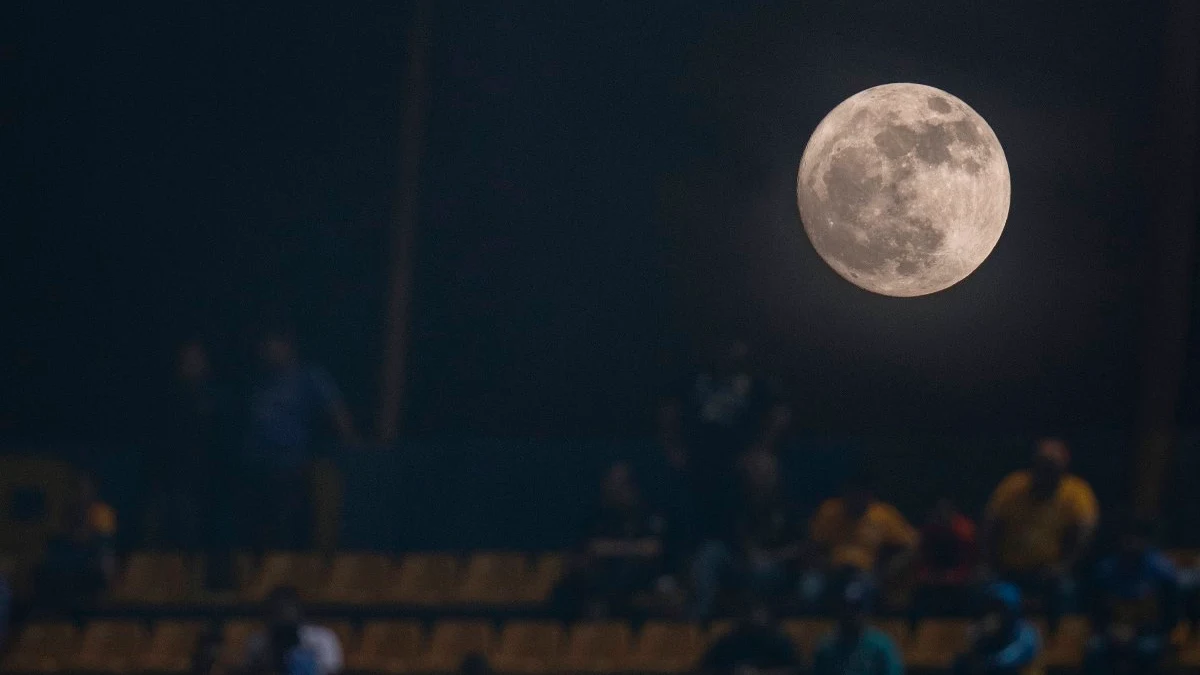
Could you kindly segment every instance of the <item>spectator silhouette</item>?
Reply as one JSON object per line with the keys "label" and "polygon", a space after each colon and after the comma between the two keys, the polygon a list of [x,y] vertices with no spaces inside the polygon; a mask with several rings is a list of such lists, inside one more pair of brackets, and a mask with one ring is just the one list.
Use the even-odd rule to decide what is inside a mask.
{"label": "spectator silhouette", "polygon": [[629,612],[636,593],[650,590],[659,576],[666,571],[667,524],[664,517],[648,508],[630,467],[623,461],[610,466],[602,481],[599,505],[587,527],[587,537],[575,558],[573,570],[564,581],[558,592],[559,601],[567,615],[586,614],[592,618]]}
{"label": "spectator silhouette", "polygon": [[167,395],[160,451],[153,456],[151,466],[152,506],[150,510],[151,524],[147,537],[151,545],[208,554],[208,586],[224,590],[232,585],[232,572],[227,550],[230,543],[225,510],[226,500],[219,498],[221,481],[227,481],[233,469],[231,465],[234,430],[232,396],[214,376],[208,349],[204,341],[192,340],[180,346],[175,383]]}
{"label": "spectator silhouette", "polygon": [[281,587],[274,590],[268,598],[265,607],[266,628],[252,636],[247,643],[243,666],[246,672],[274,675],[334,675],[343,669],[342,647],[336,635],[327,628],[306,623],[297,590],[290,587]]}
{"label": "spectator silhouette", "polygon": [[887,635],[867,624],[867,618],[874,602],[875,589],[864,575],[851,580],[842,587],[837,602],[838,623],[833,632],[823,638],[817,648],[814,658],[813,675],[903,675],[904,667],[895,644]]}
{"label": "spectator silhouette", "polygon": [[719,592],[723,586],[733,586],[759,599],[777,596],[785,589],[793,586],[795,567],[801,548],[801,527],[794,510],[781,493],[776,455],[763,451],[754,451],[744,456],[740,468],[741,485],[740,498],[729,514],[723,536],[709,539],[702,545],[694,560],[692,573],[695,593],[694,618],[707,618],[713,611]]}
{"label": "spectator silhouette", "polygon": [[1035,661],[1041,649],[1040,637],[1036,628],[1021,616],[1021,593],[1015,585],[998,581],[985,587],[982,614],[972,629],[971,642],[968,651],[957,659],[953,671],[955,675],[1019,675]]}
{"label": "spectator silhouette", "polygon": [[116,562],[112,539],[116,531],[116,515],[112,507],[99,499],[94,481],[89,475],[81,475],[76,482],[75,493],[67,511],[62,533],[48,542],[45,556],[36,573],[36,588],[39,605],[54,610],[71,611],[94,599],[110,585],[115,575]]}
{"label": "spectator silhouette", "polygon": [[1074,567],[1090,543],[1098,521],[1098,506],[1091,487],[1082,479],[1067,473],[1070,452],[1062,439],[1044,438],[1038,442],[1032,466],[1029,470],[1018,471],[1006,477],[994,491],[986,508],[983,529],[984,560],[1000,579],[1014,583],[1026,593],[1042,600],[1051,628],[1056,628],[1059,619],[1074,595]]}
{"label": "spectator silhouette", "polygon": [[750,450],[773,452],[791,417],[771,383],[752,374],[748,365],[748,346],[740,340],[734,340],[721,347],[709,367],[688,377],[676,387],[660,410],[660,434],[669,462],[684,473],[689,492],[695,527],[701,538],[720,534],[725,514],[736,497],[729,478],[735,472],[739,456]]}
{"label": "spectator silhouette", "polygon": [[266,334],[261,345],[261,356],[266,371],[253,390],[251,405],[250,436],[247,455],[248,512],[257,516],[255,544],[275,548],[298,548],[306,545],[311,525],[307,505],[307,472],[313,457],[312,444],[318,422],[324,417],[331,421],[341,442],[352,442],[355,438],[349,413],[333,380],[323,368],[301,361],[293,334],[288,330],[275,330]]}
{"label": "spectator silhouette", "polygon": [[977,545],[975,524],[958,510],[949,498],[940,498],[921,528],[917,562],[917,585],[911,607],[911,618],[913,625],[926,614],[961,614],[966,608],[969,595],[969,585],[973,578],[977,562]]}
{"label": "spectator silhouette", "polygon": [[1173,564],[1153,544],[1153,523],[1130,518],[1122,526],[1117,551],[1101,560],[1096,569],[1091,610],[1093,636],[1089,641],[1084,671],[1088,675],[1115,675],[1123,673],[1149,675],[1161,672],[1164,659],[1170,647],[1170,634],[1180,616],[1179,579]]}
{"label": "spectator silhouette", "polygon": [[802,666],[802,658],[789,638],[780,628],[769,606],[761,601],[750,601],[744,603],[739,619],[731,631],[717,640],[709,649],[703,658],[700,671],[706,675],[796,675]]}
{"label": "spectator silhouette", "polygon": [[909,566],[919,535],[896,508],[875,498],[870,474],[862,470],[845,483],[841,497],[829,499],[820,505],[810,524],[812,557],[810,569],[806,571],[802,585],[802,595],[810,608],[825,609],[842,597],[842,587],[850,581],[866,575],[888,584]]}

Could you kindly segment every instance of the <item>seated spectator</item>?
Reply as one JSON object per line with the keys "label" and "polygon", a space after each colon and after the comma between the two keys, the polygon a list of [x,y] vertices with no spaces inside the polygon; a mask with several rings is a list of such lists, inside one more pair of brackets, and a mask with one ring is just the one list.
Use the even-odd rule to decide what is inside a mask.
{"label": "seated spectator", "polygon": [[898,648],[887,635],[876,629],[867,625],[867,617],[873,603],[874,590],[866,577],[862,576],[845,584],[837,601],[838,624],[832,633],[823,638],[817,648],[814,658],[813,675],[903,675],[904,668]]}
{"label": "seated spectator", "polygon": [[873,576],[883,584],[891,582],[909,565],[918,542],[918,533],[893,505],[875,500],[870,479],[865,473],[854,477],[845,484],[842,497],[826,500],[820,507],[810,523],[810,539],[814,549],[811,569],[806,574],[801,588],[805,602],[811,608],[826,609],[840,598],[842,586],[865,573]]}
{"label": "seated spectator", "polygon": [[954,666],[954,675],[1018,675],[1034,663],[1041,649],[1040,637],[1036,628],[1021,616],[1021,593],[1017,587],[1009,583],[999,582],[990,584],[984,589],[984,602],[981,615],[977,623],[972,629],[971,642],[967,652],[959,657]]}
{"label": "seated spectator", "polygon": [[1098,505],[1090,487],[1083,479],[1065,473],[1069,462],[1069,450],[1061,439],[1047,438],[1039,441],[1031,469],[1016,472],[1005,478],[995,490],[986,508],[983,530],[984,560],[999,578],[1014,583],[1025,592],[1041,599],[1052,629],[1057,628],[1057,623],[1074,593],[1073,569],[1090,542],[1098,521]]}
{"label": "seated spectator", "polygon": [[274,590],[267,599],[265,615],[267,628],[251,637],[247,643],[243,666],[247,673],[268,675],[334,675],[343,669],[342,648],[336,635],[327,628],[306,623],[297,591],[290,587],[281,587]]}
{"label": "seated spectator", "polygon": [[87,475],[79,477],[74,498],[67,510],[63,533],[48,542],[45,556],[36,573],[36,588],[38,604],[52,609],[69,610],[93,599],[110,586],[116,572],[116,561],[112,541],[116,528],[116,516],[112,507],[98,499],[94,482]]}
{"label": "seated spectator", "polygon": [[577,557],[575,568],[559,589],[559,601],[567,605],[568,614],[577,616],[579,608],[591,618],[624,613],[630,608],[635,594],[651,589],[660,575],[664,574],[666,523],[665,518],[651,511],[646,505],[628,464],[620,462],[612,466],[603,479],[599,507],[587,529],[588,535]]}
{"label": "seated spectator", "polygon": [[1093,636],[1089,642],[1084,672],[1090,675],[1114,675],[1124,673],[1152,675],[1161,672],[1162,663],[1170,644],[1170,634],[1179,618],[1179,585],[1175,567],[1161,552],[1152,546],[1153,525],[1148,522],[1131,521],[1123,527],[1117,552],[1101,561],[1097,567],[1093,597],[1092,620]]}
{"label": "seated spectator", "polygon": [[775,595],[790,585],[800,552],[801,536],[794,510],[783,497],[779,482],[777,460],[773,453],[755,452],[745,456],[741,463],[741,489],[738,505],[730,515],[723,539],[711,539],[703,544],[693,563],[693,579],[695,595],[694,617],[700,619],[710,617],[721,588],[727,585],[748,591],[758,599]]}
{"label": "seated spectator", "polygon": [[706,675],[793,675],[799,672],[802,665],[801,658],[791,640],[778,626],[770,609],[765,603],[752,601],[746,603],[741,617],[732,630],[714,643],[704,656],[700,671]]}
{"label": "seated spectator", "polygon": [[960,614],[967,605],[968,586],[972,580],[977,562],[975,525],[969,518],[959,512],[951,500],[942,497],[937,503],[921,529],[917,563],[917,586],[912,604],[912,621],[914,625],[922,616]]}

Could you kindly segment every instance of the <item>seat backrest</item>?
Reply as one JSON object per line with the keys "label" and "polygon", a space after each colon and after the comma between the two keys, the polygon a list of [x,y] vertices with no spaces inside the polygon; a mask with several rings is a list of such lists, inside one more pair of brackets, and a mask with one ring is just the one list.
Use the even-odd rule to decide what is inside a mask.
{"label": "seat backrest", "polygon": [[138,552],[130,555],[126,561],[123,571],[113,595],[115,600],[133,602],[166,602],[186,599],[188,588],[188,566],[186,558],[182,554],[166,553]]}
{"label": "seat backrest", "polygon": [[565,558],[563,554],[556,552],[549,552],[538,555],[525,584],[520,600],[524,602],[537,603],[545,601],[562,578],[565,565]]}
{"label": "seat backrest", "polygon": [[524,590],[530,579],[530,572],[526,556],[522,553],[500,552],[475,553],[468,561],[458,599],[462,602],[471,603],[499,603],[519,601]]}
{"label": "seat backrest", "polygon": [[503,659],[514,659],[548,665],[555,661],[561,648],[563,640],[562,627],[557,623],[542,621],[509,621],[502,629],[496,655]]}
{"label": "seat backrest", "polygon": [[85,628],[75,660],[75,667],[82,671],[121,672],[131,669],[134,658],[140,655],[146,640],[145,628],[139,623],[134,621],[99,620],[89,623]]}
{"label": "seat backrest", "polygon": [[56,621],[31,623],[25,626],[12,649],[4,660],[4,671],[52,672],[67,668],[76,653],[79,643],[79,632],[72,623]]}
{"label": "seat backrest", "polygon": [[246,594],[250,600],[261,601],[273,590],[282,585],[294,586],[303,597],[311,598],[324,586],[325,576],[327,572],[326,561],[322,555],[313,553],[274,552],[266,554],[258,571]]}
{"label": "seat backrest", "polygon": [[472,654],[488,655],[493,649],[493,630],[490,623],[482,620],[443,620],[434,624],[428,652],[427,664],[429,672],[450,672],[457,671],[466,657]]}
{"label": "seat backrest", "polygon": [[926,619],[919,624],[911,641],[906,660],[913,668],[947,668],[957,655],[965,652],[969,645],[970,621],[955,619]]}
{"label": "seat backrest", "polygon": [[376,657],[390,657],[413,658],[420,654],[424,646],[424,636],[421,623],[411,620],[401,621],[372,621],[364,624],[361,639],[356,651]]}
{"label": "seat backrest", "polygon": [[389,586],[388,596],[393,600],[408,604],[425,605],[436,605],[450,600],[457,586],[459,577],[459,561],[453,554],[432,554],[412,554],[405,556],[395,573],[395,579]]}
{"label": "seat backrest", "polygon": [[693,624],[659,621],[651,621],[644,624],[629,658],[629,665],[632,670],[648,672],[683,672],[691,669],[699,659],[702,653],[704,640],[699,627]]}
{"label": "seat backrest", "polygon": [[628,624],[621,622],[606,621],[604,622],[587,622],[576,624],[571,628],[563,657],[563,669],[568,671],[589,672],[622,670],[630,650],[631,632]]}
{"label": "seat backrest", "polygon": [[392,566],[392,560],[384,555],[369,553],[339,554],[333,560],[325,593],[325,599],[332,601],[361,602],[386,585]]}
{"label": "seat backrest", "polygon": [[156,672],[172,672],[184,670],[190,662],[197,648],[199,640],[205,629],[205,624],[200,621],[178,621],[168,620],[155,623],[148,637],[139,669],[143,671]]}

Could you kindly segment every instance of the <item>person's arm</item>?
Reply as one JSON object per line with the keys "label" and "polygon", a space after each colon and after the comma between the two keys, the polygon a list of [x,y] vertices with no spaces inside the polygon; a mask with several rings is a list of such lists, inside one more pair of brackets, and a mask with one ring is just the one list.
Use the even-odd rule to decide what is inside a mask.
{"label": "person's arm", "polygon": [[990,497],[986,507],[980,529],[978,554],[981,566],[994,570],[999,566],[999,551],[1003,529],[1003,519],[1016,492],[1019,488],[1017,474],[1013,474],[1002,480]]}
{"label": "person's arm", "polygon": [[900,512],[890,505],[886,505],[886,513],[884,537],[884,543],[896,551],[887,562],[885,576],[893,577],[907,569],[912,563],[915,556],[920,539],[918,532],[904,517]]}
{"label": "person's arm", "polygon": [[1040,637],[1037,630],[1027,623],[1022,623],[1018,631],[1017,638],[1010,644],[996,653],[986,657],[986,664],[989,669],[1005,672],[1011,672],[1029,665],[1034,661],[1041,648]]}
{"label": "person's arm", "polygon": [[1072,570],[1086,552],[1093,538],[1098,522],[1098,506],[1092,489],[1080,480],[1072,487],[1073,497],[1070,503],[1072,521],[1063,533],[1062,554],[1059,565],[1061,573],[1065,574]]}
{"label": "person's arm", "polygon": [[317,633],[319,637],[316,641],[316,656],[322,673],[329,675],[336,675],[342,671],[344,664],[342,648],[336,634],[325,628],[320,628]]}
{"label": "person's arm", "polygon": [[330,375],[322,369],[313,368],[309,374],[312,385],[341,443],[353,443],[358,440],[350,413],[340,392]]}
{"label": "person's arm", "polygon": [[678,399],[672,398],[664,402],[660,407],[658,419],[659,437],[668,460],[673,467],[680,468],[686,464],[687,458],[682,436],[682,404]]}

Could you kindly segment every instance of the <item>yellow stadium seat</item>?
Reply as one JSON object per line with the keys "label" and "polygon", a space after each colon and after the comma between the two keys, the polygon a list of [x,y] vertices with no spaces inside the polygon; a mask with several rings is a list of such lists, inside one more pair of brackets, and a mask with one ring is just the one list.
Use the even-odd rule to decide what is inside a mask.
{"label": "yellow stadium seat", "polygon": [[477,553],[470,558],[461,584],[456,595],[457,602],[464,604],[515,604],[519,602],[530,577],[530,573],[526,556],[521,553]]}
{"label": "yellow stadium seat", "polygon": [[167,673],[177,673],[189,670],[200,638],[205,629],[205,623],[198,621],[160,621],[155,624],[143,650],[137,669],[144,672]]}
{"label": "yellow stadium seat", "polygon": [[905,660],[909,668],[934,670],[948,668],[956,657],[968,648],[970,622],[963,620],[926,619],[919,624],[911,641]]}
{"label": "yellow stadium seat", "polygon": [[631,633],[629,626],[623,622],[585,622],[574,625],[571,629],[563,652],[558,671],[576,673],[606,673],[623,671],[630,651]]}
{"label": "yellow stadium seat", "polygon": [[347,650],[347,668],[352,671],[366,671],[384,673],[411,673],[419,670],[424,646],[424,638],[420,623],[416,621],[381,621],[364,623],[362,636],[356,648]]}
{"label": "yellow stadium seat", "polygon": [[1056,632],[1050,633],[1045,620],[1038,620],[1034,622],[1042,636],[1043,648],[1040,660],[1050,669],[1076,669],[1081,665],[1086,649],[1086,644],[1090,636],[1090,623],[1085,617],[1070,616],[1062,618]]}
{"label": "yellow stadium seat", "polygon": [[366,604],[380,601],[380,589],[386,588],[392,568],[392,562],[388,557],[377,554],[340,554],[335,557],[331,566],[328,582],[319,595],[322,602],[341,604]]}
{"label": "yellow stadium seat", "polygon": [[43,622],[28,624],[21,633],[14,646],[3,662],[3,671],[10,672],[53,673],[68,669],[70,667],[78,646],[78,630],[69,622]]}
{"label": "yellow stadium seat", "polygon": [[653,673],[679,673],[690,672],[698,663],[704,648],[704,640],[700,630],[697,626],[690,624],[656,621],[652,621],[645,624],[627,661],[630,671]]}
{"label": "yellow stadium seat", "polygon": [[146,641],[146,633],[142,624],[132,621],[112,621],[102,620],[91,622],[86,626],[76,655],[72,662],[72,670],[86,672],[126,673],[133,670]]}
{"label": "yellow stadium seat", "polygon": [[818,619],[798,619],[783,622],[783,629],[789,636],[799,651],[808,659],[812,656],[820,640],[834,629],[834,622],[830,620]]}
{"label": "yellow stadium seat", "polygon": [[251,601],[261,601],[273,590],[280,586],[294,586],[303,597],[311,599],[324,585],[326,570],[325,559],[320,554],[275,552],[264,555],[262,563],[249,586],[245,589],[244,598]]}
{"label": "yellow stadium seat", "polygon": [[446,554],[412,554],[404,558],[386,592],[386,597],[390,600],[405,604],[423,606],[434,606],[443,604],[453,599],[453,595],[458,582],[459,566],[458,561],[454,556]]}
{"label": "yellow stadium seat", "polygon": [[492,650],[493,632],[490,622],[479,620],[449,620],[437,622],[433,627],[428,650],[423,661],[421,671],[432,673],[446,673],[457,672],[466,658],[473,654],[487,655]]}
{"label": "yellow stadium seat", "polygon": [[522,590],[520,600],[526,603],[534,604],[545,603],[562,578],[565,562],[563,554],[559,553],[544,553],[538,556],[529,576]]}
{"label": "yellow stadium seat", "polygon": [[190,587],[190,578],[188,560],[181,554],[140,552],[130,555],[111,595],[112,599],[117,602],[154,604],[180,602],[188,598]]}
{"label": "yellow stadium seat", "polygon": [[231,620],[224,624],[222,632],[222,644],[218,661],[218,667],[224,670],[241,665],[245,657],[248,642],[251,636],[263,629],[261,622],[254,620]]}
{"label": "yellow stadium seat", "polygon": [[1200,669],[1200,630],[1192,630],[1182,641],[1178,648],[1177,657],[1178,664],[1182,667],[1191,671]]}
{"label": "yellow stadium seat", "polygon": [[506,624],[502,629],[497,648],[490,659],[492,667],[499,672],[538,675],[552,671],[557,663],[563,640],[563,630],[557,623],[530,621],[514,621]]}

